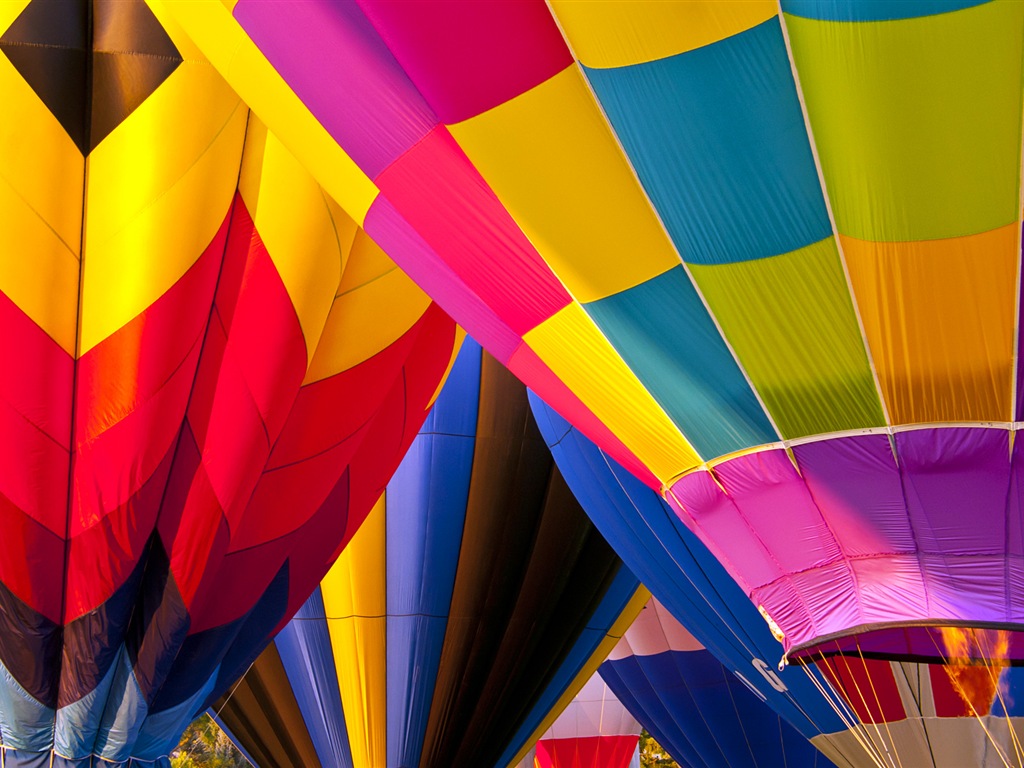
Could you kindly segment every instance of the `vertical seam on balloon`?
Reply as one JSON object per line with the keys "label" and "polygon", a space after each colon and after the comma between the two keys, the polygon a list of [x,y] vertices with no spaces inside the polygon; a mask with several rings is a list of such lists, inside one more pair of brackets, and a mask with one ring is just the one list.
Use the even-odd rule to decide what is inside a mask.
{"label": "vertical seam on balloon", "polygon": [[[728,351],[779,439],[783,439],[782,432],[727,337],[717,318],[712,311],[703,293],[693,276],[678,247],[671,236],[660,213],[653,202],[620,138],[595,91],[585,69],[549,0],[544,0],[574,60],[574,64],[579,70],[590,96],[604,120],[605,126],[614,140],[625,163],[629,169],[661,230],[677,255],[679,262]],[[677,429],[686,437],[685,431],[677,424]],[[695,450],[698,456],[705,460],[712,457],[703,457]]]}
{"label": "vertical seam on balloon", "polygon": [[837,252],[847,286],[852,307],[860,332],[865,355],[870,369],[885,423],[891,426],[893,422],[889,413],[888,406],[871,350],[840,236],[827,186],[802,87],[792,48],[789,32],[782,6],[782,0],[778,0],[778,18],[794,83],[795,92],[799,102],[809,145],[818,177],[824,203],[828,215]]}

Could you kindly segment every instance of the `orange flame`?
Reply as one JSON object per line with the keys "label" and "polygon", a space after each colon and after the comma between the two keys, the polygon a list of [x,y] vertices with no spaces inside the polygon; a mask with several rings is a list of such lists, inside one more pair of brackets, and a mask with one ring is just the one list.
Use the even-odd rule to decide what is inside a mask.
{"label": "orange flame", "polygon": [[940,631],[946,649],[947,661],[944,668],[955,690],[970,709],[969,714],[988,715],[1001,689],[1005,694],[1006,686],[1003,673],[1008,666],[1010,635],[1006,630],[988,630],[951,627],[941,627]]}

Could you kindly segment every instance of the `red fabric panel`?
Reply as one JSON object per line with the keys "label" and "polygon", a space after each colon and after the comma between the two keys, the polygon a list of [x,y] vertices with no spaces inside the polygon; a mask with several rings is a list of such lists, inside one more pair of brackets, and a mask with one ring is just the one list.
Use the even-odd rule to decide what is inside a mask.
{"label": "red fabric panel", "polygon": [[639,735],[623,736],[596,736],[571,739],[543,739],[537,742],[536,755],[541,768],[627,768],[638,744]]}
{"label": "red fabric panel", "polygon": [[819,661],[817,665],[824,673],[832,684],[843,696],[863,723],[895,722],[906,718],[906,713],[901,700],[892,668],[889,661],[843,656],[836,656]]}
{"label": "red fabric panel", "polygon": [[34,610],[55,623],[60,623],[63,588],[64,539],[26,514],[5,496],[0,494],[0,552],[0,580],[18,598]]}
{"label": "red fabric panel", "polygon": [[408,75],[443,123],[452,124],[469,118],[518,96],[572,64],[573,59],[549,10],[543,0],[489,0],[485,2],[465,2],[461,0],[426,3],[411,3],[406,0],[358,0],[359,4]]}
{"label": "red fabric panel", "polygon": [[74,365],[72,357],[59,346],[4,294],[0,292],[0,353],[4,358],[3,374],[0,378],[0,491],[7,501],[62,538],[66,532],[72,392]]}
{"label": "red fabric panel", "polygon": [[574,425],[640,480],[653,489],[660,491],[661,484],[639,459],[633,455],[613,432],[589,410],[585,404],[572,392],[525,343],[513,355],[507,366],[521,381],[528,382],[531,389],[560,414]]}
{"label": "red fabric panel", "polygon": [[521,336],[571,302],[569,295],[446,129],[439,126],[375,179],[381,191],[423,239],[514,332]]}

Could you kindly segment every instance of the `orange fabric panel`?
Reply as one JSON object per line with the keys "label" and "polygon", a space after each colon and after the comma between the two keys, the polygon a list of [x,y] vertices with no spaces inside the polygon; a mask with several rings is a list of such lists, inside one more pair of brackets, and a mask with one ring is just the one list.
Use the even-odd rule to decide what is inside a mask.
{"label": "orange fabric panel", "polygon": [[880,243],[841,236],[840,239],[873,359],[893,424],[959,421],[1012,421],[1013,363],[1018,236],[1016,223],[987,232],[958,238],[924,241]]}

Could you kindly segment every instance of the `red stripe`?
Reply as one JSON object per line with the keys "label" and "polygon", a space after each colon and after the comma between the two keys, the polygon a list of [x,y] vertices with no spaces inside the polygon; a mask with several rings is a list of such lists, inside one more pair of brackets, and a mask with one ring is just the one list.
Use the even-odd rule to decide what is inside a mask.
{"label": "red stripe", "polygon": [[639,735],[623,736],[595,736],[570,739],[543,739],[537,742],[536,755],[541,768],[627,768],[634,754],[639,740]]}
{"label": "red stripe", "polygon": [[895,722],[907,718],[890,662],[881,660],[842,656],[837,656],[818,661],[818,666],[826,675],[832,684],[843,696],[863,723]]}

